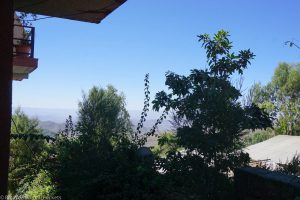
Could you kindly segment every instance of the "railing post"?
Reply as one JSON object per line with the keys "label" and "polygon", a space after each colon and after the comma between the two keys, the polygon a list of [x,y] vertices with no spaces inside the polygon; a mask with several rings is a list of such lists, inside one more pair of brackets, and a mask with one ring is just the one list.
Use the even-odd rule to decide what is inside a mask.
{"label": "railing post", "polygon": [[34,53],[35,39],[35,27],[31,27],[31,39],[30,37],[31,41],[31,52],[30,57],[33,58],[34,58]]}
{"label": "railing post", "polygon": [[0,34],[0,198],[4,199],[7,194],[8,188],[8,177],[9,157],[10,147],[9,149],[10,141],[11,115],[12,105],[12,87],[13,49],[13,23],[14,15],[13,0],[0,0],[0,25],[1,29]]}

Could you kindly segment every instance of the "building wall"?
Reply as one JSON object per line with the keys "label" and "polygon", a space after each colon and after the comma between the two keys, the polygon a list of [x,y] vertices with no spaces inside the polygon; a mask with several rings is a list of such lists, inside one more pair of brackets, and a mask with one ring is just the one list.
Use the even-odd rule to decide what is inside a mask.
{"label": "building wall", "polygon": [[245,167],[246,168],[235,169],[235,186],[237,198],[239,200],[294,200],[298,196],[300,196],[300,178],[296,176],[286,175],[281,173],[269,171],[269,170],[259,168]]}

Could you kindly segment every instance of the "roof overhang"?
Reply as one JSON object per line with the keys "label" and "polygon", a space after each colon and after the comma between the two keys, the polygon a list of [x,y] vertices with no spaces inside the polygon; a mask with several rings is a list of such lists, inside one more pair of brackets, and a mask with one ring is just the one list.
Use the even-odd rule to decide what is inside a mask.
{"label": "roof overhang", "polygon": [[25,0],[14,0],[15,11],[37,14],[40,15],[44,15],[62,18],[81,21],[85,22],[98,23],[125,2],[127,0]]}

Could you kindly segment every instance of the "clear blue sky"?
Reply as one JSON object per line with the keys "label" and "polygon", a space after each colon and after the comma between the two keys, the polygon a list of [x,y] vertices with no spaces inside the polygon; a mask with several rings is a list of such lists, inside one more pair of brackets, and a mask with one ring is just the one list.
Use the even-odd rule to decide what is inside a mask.
{"label": "clear blue sky", "polygon": [[39,68],[30,75],[29,79],[13,83],[13,106],[48,108],[68,108],[75,109],[82,96],[82,91],[88,91],[93,85],[104,86],[111,84],[126,95],[128,109],[141,109],[143,102],[143,81],[145,73],[150,73],[151,94],[164,89],[165,72],[170,70],[180,74],[188,74],[191,68],[206,68],[204,52],[197,40],[197,35],[204,33],[212,34],[223,28],[230,32],[235,50],[250,49],[257,55],[249,69],[244,72],[244,89],[249,88],[255,81],[265,83],[269,81],[277,64],[284,61],[294,63],[300,61],[300,49],[285,47],[284,42],[291,39],[300,45],[300,0],[274,0],[270,1],[262,0],[134,0],[129,0],[116,10],[99,24],[92,24],[55,18],[38,21],[34,23],[36,30],[36,38],[35,55],[39,60]]}

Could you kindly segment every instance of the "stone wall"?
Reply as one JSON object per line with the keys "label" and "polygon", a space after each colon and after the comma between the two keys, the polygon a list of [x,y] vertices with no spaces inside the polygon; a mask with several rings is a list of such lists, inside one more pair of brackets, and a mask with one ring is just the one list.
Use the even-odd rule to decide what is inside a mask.
{"label": "stone wall", "polygon": [[240,168],[235,170],[235,177],[234,175],[235,183],[236,194],[239,200],[295,200],[298,195],[300,198],[300,178],[296,176],[286,175],[277,172],[273,172],[268,170],[259,168],[246,167],[244,168]]}

